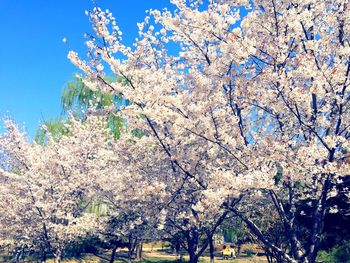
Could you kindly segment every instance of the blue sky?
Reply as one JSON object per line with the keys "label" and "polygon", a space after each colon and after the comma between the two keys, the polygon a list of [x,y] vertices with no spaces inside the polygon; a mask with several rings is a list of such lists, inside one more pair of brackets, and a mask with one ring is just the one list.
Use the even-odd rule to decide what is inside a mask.
{"label": "blue sky", "polygon": [[[90,0],[0,0],[0,117],[10,116],[20,125],[24,125],[32,138],[41,120],[48,120],[59,116],[61,112],[60,103],[60,95],[64,84],[72,78],[78,71],[67,59],[67,54],[70,49],[77,51],[80,55],[85,55],[86,51],[83,34],[92,31],[88,19],[84,13],[85,10],[90,9],[93,5]],[[142,21],[145,15],[145,10],[152,8],[159,9],[172,7],[167,0],[99,0],[98,4],[103,8],[108,8],[115,16],[118,24],[123,32],[124,43],[131,44],[137,35],[137,28],[136,23]],[[65,37],[68,41],[67,45],[61,41]],[[4,132],[1,127],[0,132]]]}

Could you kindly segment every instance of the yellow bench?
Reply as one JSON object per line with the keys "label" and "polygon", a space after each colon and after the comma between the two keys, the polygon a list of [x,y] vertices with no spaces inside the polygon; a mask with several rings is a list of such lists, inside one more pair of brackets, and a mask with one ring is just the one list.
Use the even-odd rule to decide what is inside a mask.
{"label": "yellow bench", "polygon": [[235,258],[236,256],[235,257],[235,252],[233,248],[232,248],[228,245],[224,245],[223,250],[222,248],[222,253],[223,259]]}

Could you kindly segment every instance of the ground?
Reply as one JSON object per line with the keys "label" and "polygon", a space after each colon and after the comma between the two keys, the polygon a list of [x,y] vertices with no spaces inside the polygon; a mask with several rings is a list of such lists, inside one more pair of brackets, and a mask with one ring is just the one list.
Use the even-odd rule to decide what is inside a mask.
{"label": "ground", "polygon": [[[137,263],[180,263],[179,258],[171,253],[170,243],[166,242],[154,242],[150,243],[145,243],[143,247],[143,260]],[[241,246],[241,253],[239,258],[235,259],[223,260],[221,254],[221,248],[216,248],[215,257],[215,263],[266,263],[267,261],[266,257],[263,254],[263,250],[256,244],[245,244]],[[83,257],[79,259],[66,259],[62,260],[62,263],[108,263],[109,261],[100,258],[92,254],[88,254]],[[127,251],[128,249],[125,248],[117,250],[117,259],[114,261],[117,263],[126,263]],[[202,258],[201,256],[199,263],[208,263],[211,261],[207,253]],[[100,256],[108,259],[111,252],[106,250],[104,254]],[[5,257],[0,257],[0,262],[8,262]],[[188,261],[188,256],[184,256],[184,262]],[[36,262],[34,261],[27,260],[23,262],[29,263]],[[46,262],[49,263],[54,263],[53,259],[51,259]],[[248,256],[247,251],[250,251],[251,256]]]}
{"label": "ground", "polygon": [[[178,262],[176,256],[170,255],[163,252],[157,251],[152,252],[143,252],[143,260],[139,263],[167,263]],[[261,256],[254,256],[250,257],[241,257],[237,259],[231,260],[223,260],[217,257],[216,256],[215,261],[219,263],[246,263],[250,262],[259,263],[266,263],[267,261],[265,257]],[[97,256],[88,255],[81,259],[63,260],[62,263],[104,263],[108,261],[100,259]],[[200,257],[200,263],[210,263],[209,257]],[[121,263],[125,263],[125,260],[116,260],[115,262]],[[48,263],[53,263],[53,261],[49,260]],[[186,260],[187,258],[185,255],[184,259]]]}

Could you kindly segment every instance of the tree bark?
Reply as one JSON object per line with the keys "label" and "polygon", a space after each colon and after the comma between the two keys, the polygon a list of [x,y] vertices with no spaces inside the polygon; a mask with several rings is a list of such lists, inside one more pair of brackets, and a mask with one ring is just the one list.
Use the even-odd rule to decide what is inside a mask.
{"label": "tree bark", "polygon": [[331,185],[330,178],[331,180],[331,175],[327,175],[327,177],[323,185],[322,193],[319,199],[316,203],[315,205],[315,209],[313,215],[312,234],[309,241],[307,255],[306,253],[306,258],[307,262],[311,262],[311,263],[315,262],[318,250],[320,245],[321,239],[321,234],[323,230],[324,226],[324,220],[326,211],[327,203],[327,195]]}
{"label": "tree bark", "polygon": [[58,249],[54,255],[55,256],[54,261],[54,263],[61,263],[61,255],[62,253],[60,249]]}
{"label": "tree bark", "polygon": [[243,220],[243,221],[256,237],[268,248],[275,254],[283,258],[284,262],[293,263],[298,263],[298,261],[293,258],[267,239],[266,237],[254,223],[248,218],[240,212],[234,208],[231,207],[230,210],[236,215]]}
{"label": "tree bark", "polygon": [[241,252],[241,243],[238,243],[237,248],[237,257],[239,257]]}
{"label": "tree bark", "polygon": [[128,263],[131,263],[132,257],[132,252],[129,248],[128,250]]}
{"label": "tree bark", "polygon": [[180,251],[181,245],[180,247],[180,242],[176,241],[175,246],[175,252],[177,257],[181,256],[180,255]]}
{"label": "tree bark", "polygon": [[135,247],[138,241],[136,237],[135,239],[131,236],[133,235],[129,235],[128,242],[128,262],[131,263],[133,252],[134,254]]}
{"label": "tree bark", "polygon": [[17,263],[21,262],[20,261],[21,255],[21,251],[18,251],[16,254],[14,262]]}
{"label": "tree bark", "polygon": [[143,241],[141,241],[137,244],[136,249],[136,261],[140,261],[142,258],[142,257]]}
{"label": "tree bark", "polygon": [[198,232],[196,228],[194,227],[193,227],[190,232],[188,236],[188,244],[189,262],[192,263],[197,263],[198,261],[198,256],[197,252],[198,244]]}
{"label": "tree bark", "polygon": [[197,254],[195,252],[193,253],[189,253],[189,263],[198,263],[198,259],[199,259]]}
{"label": "tree bark", "polygon": [[[294,225],[295,213],[290,210],[293,205],[294,193],[294,189],[290,186],[288,187],[289,195],[288,206],[285,205],[283,203],[276,193],[272,190],[269,191],[271,197],[276,209],[277,210],[284,227],[285,234],[291,247],[291,253],[296,260],[299,261],[302,259],[303,253],[301,244],[297,236]],[[289,207],[289,208],[284,209],[285,207]]]}
{"label": "tree bark", "polygon": [[40,257],[40,261],[41,263],[45,263],[47,259],[46,251],[42,251]]}
{"label": "tree bark", "polygon": [[210,255],[210,263],[214,263],[214,243],[213,238],[211,235],[209,243]]}
{"label": "tree bark", "polygon": [[119,247],[117,245],[113,247],[111,257],[109,262],[112,263],[114,262],[117,248]]}

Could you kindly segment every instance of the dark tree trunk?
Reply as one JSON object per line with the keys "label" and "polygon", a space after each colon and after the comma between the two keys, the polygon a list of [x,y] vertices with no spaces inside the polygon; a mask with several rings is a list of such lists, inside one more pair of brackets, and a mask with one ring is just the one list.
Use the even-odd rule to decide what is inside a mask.
{"label": "dark tree trunk", "polygon": [[180,254],[180,243],[178,242],[176,242],[175,246],[176,256],[179,256]]}
{"label": "dark tree trunk", "polygon": [[197,263],[198,261],[198,257],[197,253],[199,237],[198,235],[198,231],[196,227],[192,227],[192,228],[189,232],[187,237],[188,241],[187,240],[188,244],[189,261],[191,263]]}
{"label": "dark tree trunk", "polygon": [[110,263],[113,263],[115,259],[116,251],[118,247],[117,245],[113,247],[111,256],[110,261]]}
{"label": "dark tree trunk", "polygon": [[134,253],[136,245],[138,244],[138,240],[137,238],[133,238],[131,234],[129,237],[128,244],[128,262],[131,262],[133,253]]}
{"label": "dark tree trunk", "polygon": [[189,263],[198,263],[198,258],[199,260],[198,255],[195,254],[197,253],[189,253]]}
{"label": "dark tree trunk", "polygon": [[237,257],[239,257],[241,252],[241,246],[240,242],[237,246]]}
{"label": "dark tree trunk", "polygon": [[273,254],[279,257],[283,258],[284,262],[293,263],[301,262],[303,261],[298,261],[296,260],[273,243],[268,240],[267,238],[260,230],[255,224],[255,223],[248,218],[242,213],[237,210],[233,207],[229,209],[242,220],[256,237],[269,249],[270,249]]}
{"label": "dark tree trunk", "polygon": [[210,263],[214,263],[214,243],[213,238],[211,235],[209,242],[210,258]]}
{"label": "dark tree trunk", "polygon": [[314,263],[316,259],[317,253],[318,252],[321,240],[321,234],[323,230],[324,226],[324,220],[326,211],[327,203],[327,195],[329,190],[331,186],[331,182],[330,181],[331,175],[327,175],[327,177],[323,185],[322,193],[318,201],[316,202],[314,211],[313,216],[312,233],[308,244],[308,248],[307,253],[305,258],[305,262]]}
{"label": "dark tree trunk", "polygon": [[264,253],[266,254],[266,256],[268,263],[273,263],[273,259],[268,253]]}
{"label": "dark tree trunk", "polygon": [[61,258],[62,254],[60,249],[58,249],[54,255],[55,256],[54,261],[54,263],[61,263]]}
{"label": "dark tree trunk", "polygon": [[41,255],[40,260],[41,263],[45,263],[47,259],[47,256],[45,251],[42,251]]}
{"label": "dark tree trunk", "polygon": [[130,248],[128,250],[128,262],[131,263],[132,257],[132,252]]}
{"label": "dark tree trunk", "polygon": [[142,258],[142,257],[143,241],[141,241],[137,244],[136,249],[136,261],[140,261]]}
{"label": "dark tree trunk", "polygon": [[20,254],[18,253],[16,253],[15,260],[12,262],[19,263],[20,261]]}

